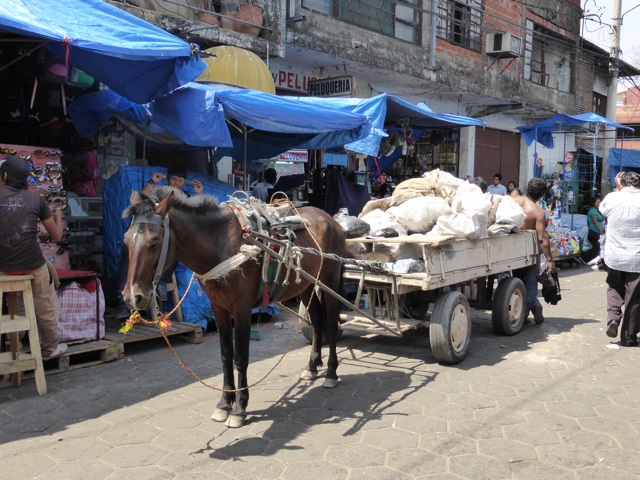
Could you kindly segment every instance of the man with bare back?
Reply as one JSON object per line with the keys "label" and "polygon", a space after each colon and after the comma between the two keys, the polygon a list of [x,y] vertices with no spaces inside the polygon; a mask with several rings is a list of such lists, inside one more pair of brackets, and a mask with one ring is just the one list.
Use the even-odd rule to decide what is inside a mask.
{"label": "man with bare back", "polygon": [[[547,189],[546,184],[541,178],[533,178],[528,183],[526,196],[511,197],[523,208],[526,218],[521,228],[524,230],[535,230],[539,241],[542,252],[546,259],[550,273],[555,273],[557,270],[552,257],[549,237],[546,230],[546,219],[545,212],[535,203],[543,197]],[[540,262],[540,257],[537,255],[537,260],[534,265],[514,271],[514,276],[521,278],[525,285],[526,291],[526,315],[530,312],[534,314],[534,323],[539,324],[544,323],[543,308],[537,297],[538,291],[537,278],[539,274]]]}

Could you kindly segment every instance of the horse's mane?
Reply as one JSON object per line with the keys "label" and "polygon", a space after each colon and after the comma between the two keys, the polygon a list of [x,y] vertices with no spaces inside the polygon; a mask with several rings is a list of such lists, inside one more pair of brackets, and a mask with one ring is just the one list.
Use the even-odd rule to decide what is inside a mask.
{"label": "horse's mane", "polygon": [[219,211],[219,206],[215,197],[207,195],[199,195],[192,197],[188,197],[185,193],[178,189],[168,186],[160,186],[153,189],[148,195],[140,191],[134,192],[137,197],[137,202],[127,207],[122,214],[123,218],[135,215],[144,215],[146,216],[154,214],[156,205],[171,193],[174,193],[172,208],[184,211],[188,211],[196,214],[215,211]]}

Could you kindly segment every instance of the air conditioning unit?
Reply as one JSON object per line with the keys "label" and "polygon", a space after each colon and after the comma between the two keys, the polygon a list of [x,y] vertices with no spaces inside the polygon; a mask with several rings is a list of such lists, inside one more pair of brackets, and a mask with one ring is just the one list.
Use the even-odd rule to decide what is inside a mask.
{"label": "air conditioning unit", "polygon": [[513,58],[521,56],[522,38],[513,35],[509,32],[500,32],[496,33],[486,34],[485,53],[488,55],[503,58]]}

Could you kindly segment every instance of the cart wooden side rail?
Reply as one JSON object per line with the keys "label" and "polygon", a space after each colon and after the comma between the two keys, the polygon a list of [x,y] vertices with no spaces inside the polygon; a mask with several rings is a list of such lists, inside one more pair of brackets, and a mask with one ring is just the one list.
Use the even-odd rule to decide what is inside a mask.
{"label": "cart wooden side rail", "polygon": [[[442,363],[459,363],[466,355],[470,339],[471,325],[469,303],[465,295],[457,291],[456,287],[472,285],[472,281],[533,265],[539,250],[535,231],[522,232],[476,239],[455,239],[451,237],[433,237],[417,235],[388,238],[364,238],[348,239],[349,243],[382,244],[397,243],[402,244],[413,243],[419,245],[426,271],[417,273],[399,273],[346,266],[343,276],[346,283],[357,284],[355,304],[359,304],[365,292],[368,300],[369,314],[366,318],[356,313],[346,312],[341,314],[341,329],[388,335],[401,336],[404,331],[424,326],[429,328],[431,348],[437,360]],[[492,300],[492,319],[494,328],[499,334],[512,335],[520,331],[524,322],[526,292],[521,280],[506,275],[501,281]],[[430,303],[435,304],[430,318],[426,320]]]}

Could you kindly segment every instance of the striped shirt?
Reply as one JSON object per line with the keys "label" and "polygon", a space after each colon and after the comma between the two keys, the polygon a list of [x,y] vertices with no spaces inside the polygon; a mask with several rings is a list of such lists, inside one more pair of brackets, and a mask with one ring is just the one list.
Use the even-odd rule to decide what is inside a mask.
{"label": "striped shirt", "polygon": [[629,272],[640,272],[640,189],[630,187],[626,187],[617,192],[610,193],[605,197],[600,206],[600,211],[607,219],[607,227],[604,254],[604,259],[607,266],[620,271]]}

